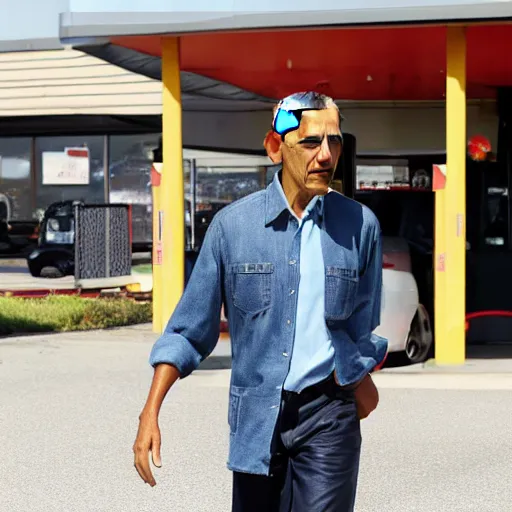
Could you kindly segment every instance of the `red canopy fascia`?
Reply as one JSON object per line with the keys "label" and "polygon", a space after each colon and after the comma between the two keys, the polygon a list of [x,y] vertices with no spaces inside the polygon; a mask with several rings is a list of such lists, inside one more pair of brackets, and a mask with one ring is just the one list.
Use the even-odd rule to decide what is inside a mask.
{"label": "red canopy fascia", "polygon": [[[446,56],[446,28],[442,26],[420,26],[398,27],[353,28],[209,33],[184,35],[180,37],[181,70],[192,72],[232,84],[265,97],[278,99],[298,90],[320,90],[338,99],[399,101],[408,100],[443,100],[445,92]],[[512,23],[470,25],[467,29],[467,98],[494,98],[497,86],[512,86]],[[155,56],[161,56],[161,36],[112,37],[111,43]]]}

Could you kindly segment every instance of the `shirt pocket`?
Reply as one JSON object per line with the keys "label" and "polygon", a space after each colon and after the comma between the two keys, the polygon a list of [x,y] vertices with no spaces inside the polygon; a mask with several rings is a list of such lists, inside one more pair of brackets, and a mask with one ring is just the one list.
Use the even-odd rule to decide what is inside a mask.
{"label": "shirt pocket", "polygon": [[236,264],[231,266],[231,283],[233,304],[236,308],[245,313],[254,314],[259,313],[269,308],[272,302],[272,276],[274,272],[274,265],[270,263],[246,263],[244,264]]}
{"label": "shirt pocket", "polygon": [[325,311],[327,320],[346,320],[353,312],[358,289],[358,275],[357,270],[349,268],[331,266],[327,266],[325,278]]}
{"label": "shirt pocket", "polygon": [[233,434],[236,433],[238,422],[240,406],[241,397],[241,393],[235,389],[231,389],[229,399],[228,420],[228,424],[230,428],[230,432]]}

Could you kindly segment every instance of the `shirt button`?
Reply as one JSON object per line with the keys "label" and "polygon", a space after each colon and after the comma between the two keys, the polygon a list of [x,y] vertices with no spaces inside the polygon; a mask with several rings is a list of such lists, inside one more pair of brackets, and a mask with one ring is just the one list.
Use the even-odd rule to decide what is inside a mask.
{"label": "shirt button", "polygon": [[289,261],[290,266],[291,265],[295,265],[296,264],[296,260],[293,260],[293,259]]}
{"label": "shirt button", "polygon": [[290,325],[291,324],[291,320],[287,320],[287,324]]}
{"label": "shirt button", "polygon": [[293,289],[291,290],[290,291],[290,295],[293,295],[295,292],[295,290]]}
{"label": "shirt button", "polygon": [[283,352],[283,354],[281,354],[285,357],[288,357],[288,353],[287,352]]}

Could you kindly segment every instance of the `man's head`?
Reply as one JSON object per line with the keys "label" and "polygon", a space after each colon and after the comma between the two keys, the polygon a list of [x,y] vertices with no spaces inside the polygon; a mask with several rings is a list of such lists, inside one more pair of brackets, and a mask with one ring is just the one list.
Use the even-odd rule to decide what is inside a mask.
{"label": "man's head", "polygon": [[311,197],[326,194],[339,158],[341,154],[343,142],[340,127],[341,116],[338,107],[330,97],[314,92],[295,93],[280,101],[274,109],[274,115],[272,129],[267,133],[264,143],[268,155],[274,163],[283,163],[283,180],[291,181],[296,188],[298,195]]}

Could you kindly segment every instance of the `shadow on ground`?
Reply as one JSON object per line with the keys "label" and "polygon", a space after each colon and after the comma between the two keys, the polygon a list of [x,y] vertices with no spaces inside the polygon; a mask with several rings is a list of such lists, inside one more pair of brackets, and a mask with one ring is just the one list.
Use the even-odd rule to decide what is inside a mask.
{"label": "shadow on ground", "polygon": [[[477,359],[484,360],[493,360],[497,359],[502,360],[512,359],[512,343],[486,343],[472,344],[474,343],[466,345],[466,360],[473,360]],[[390,353],[383,368],[399,368],[411,366],[403,354],[397,353]],[[429,355],[428,359],[434,358],[434,351]]]}
{"label": "shadow on ground", "polygon": [[198,370],[231,369],[232,365],[231,358],[230,356],[218,356],[214,355],[209,357],[199,365]]}

